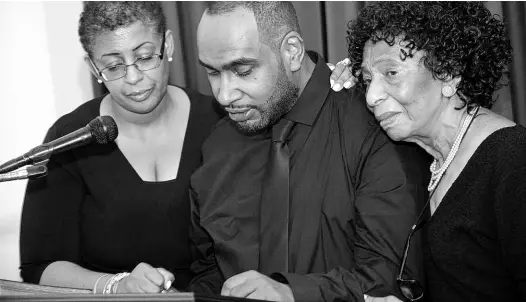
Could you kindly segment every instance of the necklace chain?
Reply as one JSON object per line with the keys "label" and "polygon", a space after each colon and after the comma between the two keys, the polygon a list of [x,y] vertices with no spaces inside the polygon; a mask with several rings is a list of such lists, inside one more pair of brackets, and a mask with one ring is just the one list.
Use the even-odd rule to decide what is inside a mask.
{"label": "necklace chain", "polygon": [[433,191],[436,187],[449,166],[453,160],[459,148],[464,136],[468,129],[475,115],[478,111],[478,106],[475,111],[470,113],[469,110],[467,116],[459,132],[456,137],[452,147],[448,154],[445,161],[440,168],[437,169],[438,161],[435,159],[430,167],[431,174],[431,178],[428,187],[428,191]]}

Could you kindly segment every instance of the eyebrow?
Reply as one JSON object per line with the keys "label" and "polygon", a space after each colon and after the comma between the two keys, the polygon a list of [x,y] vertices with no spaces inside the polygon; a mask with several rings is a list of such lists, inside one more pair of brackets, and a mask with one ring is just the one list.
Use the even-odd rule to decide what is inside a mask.
{"label": "eyebrow", "polygon": [[[381,62],[386,61],[392,61],[396,63],[399,63],[388,54],[384,54],[378,57],[373,61],[372,66],[373,66]],[[365,64],[363,61],[361,67],[362,68],[366,67],[365,66]]]}
{"label": "eyebrow", "polygon": [[[154,43],[147,41],[145,42],[144,42],[132,49],[133,53],[134,52],[146,44],[149,43],[154,45]],[[108,53],[101,55],[101,58],[107,56],[118,56],[122,53],[113,52],[115,53]]]}
{"label": "eyebrow", "polygon": [[[260,63],[261,62],[257,59],[249,58],[245,57],[242,57],[222,65],[220,69],[223,70],[229,70],[235,67],[242,65],[256,65]],[[200,59],[199,58],[199,63],[206,68],[216,70],[216,68],[204,62]]]}

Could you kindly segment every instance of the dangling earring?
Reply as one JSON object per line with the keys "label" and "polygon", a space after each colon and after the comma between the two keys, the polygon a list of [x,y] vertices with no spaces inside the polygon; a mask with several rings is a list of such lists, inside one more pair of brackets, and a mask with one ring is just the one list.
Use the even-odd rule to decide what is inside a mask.
{"label": "dangling earring", "polygon": [[441,91],[442,93],[445,97],[449,97],[453,96],[454,92],[453,88],[449,85],[447,85],[443,87]]}
{"label": "dangling earring", "polygon": [[168,60],[170,62],[172,62],[173,58],[172,60],[172,57],[169,57]]}
{"label": "dangling earring", "polygon": [[101,79],[97,79],[97,81],[100,85],[101,84],[103,83]]}

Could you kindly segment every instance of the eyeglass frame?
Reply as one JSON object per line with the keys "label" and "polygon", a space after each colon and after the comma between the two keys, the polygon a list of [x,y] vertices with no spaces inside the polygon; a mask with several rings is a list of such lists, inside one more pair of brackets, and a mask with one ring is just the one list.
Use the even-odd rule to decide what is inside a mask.
{"label": "eyeglass frame", "polygon": [[[161,47],[160,52],[159,54],[155,53],[156,54],[151,55],[151,57],[156,56],[159,58],[159,64],[155,67],[145,70],[140,70],[138,66],[136,65],[137,61],[141,59],[142,58],[138,58],[131,64],[125,65],[127,64],[120,63],[113,66],[106,67],[99,70],[95,64],[92,60],[90,56],[88,56],[88,58],[91,64],[94,69],[98,74],[100,78],[104,79],[105,82],[109,82],[117,80],[122,78],[126,76],[127,75],[127,71],[129,66],[135,66],[137,70],[142,72],[145,71],[152,70],[157,68],[160,66],[164,56],[165,44],[166,38],[166,34],[163,34],[163,38]],[[123,76],[111,80],[107,80],[105,76],[102,72],[103,71],[108,68],[117,66],[118,65],[124,65],[125,69],[124,68],[125,72]]]}
{"label": "eyeglass frame", "polygon": [[[432,197],[436,189],[436,187],[429,195],[428,199],[421,212],[412,227],[407,237],[404,248],[403,252],[403,256],[401,262],[398,274],[396,280],[400,291],[404,297],[408,300],[412,302],[417,301],[423,298],[424,294],[424,289],[422,285],[416,280],[414,278],[406,279],[403,278],[403,274],[407,259],[410,243],[411,238],[428,220],[421,220],[430,203]],[[410,283],[418,286],[421,290],[421,294],[416,298],[412,297],[408,297],[402,288],[402,284],[405,282]]]}

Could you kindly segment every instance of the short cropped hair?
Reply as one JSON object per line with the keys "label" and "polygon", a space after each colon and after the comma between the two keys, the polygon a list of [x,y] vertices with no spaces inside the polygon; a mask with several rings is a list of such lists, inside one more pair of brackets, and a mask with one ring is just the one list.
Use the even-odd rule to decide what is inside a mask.
{"label": "short cropped hair", "polygon": [[88,55],[91,57],[93,52],[94,42],[97,36],[104,33],[113,31],[120,28],[126,27],[138,21],[142,21],[144,25],[152,26],[156,34],[163,36],[166,30],[166,19],[160,2],[151,2],[129,1],[122,2],[118,1],[86,1],[80,17],[78,32],[81,44]]}
{"label": "short cropped hair", "polygon": [[291,31],[295,31],[301,35],[299,24],[295,8],[291,2],[283,1],[209,1],[206,5],[206,14],[211,15],[220,15],[232,12],[237,8],[241,7],[249,11],[253,12],[257,25],[261,41],[268,45],[275,51],[278,50],[284,36]]}
{"label": "short cropped hair", "polygon": [[356,20],[349,22],[348,28],[349,58],[352,63],[352,71],[364,87],[360,72],[365,43],[370,40],[374,43],[384,41],[391,46],[395,44],[395,38],[401,37],[408,49],[407,51],[402,48],[400,56],[403,60],[408,57],[413,57],[414,53],[421,50],[425,52],[422,62],[427,69],[431,71],[434,77],[443,81],[449,76],[453,77],[462,76],[458,86],[459,96],[463,103],[461,108],[479,105],[488,109],[494,104],[493,93],[507,83],[502,81],[504,76],[508,74],[508,65],[511,61],[512,48],[503,22],[480,2],[465,1],[455,2],[451,1],[427,2],[392,2],[378,2],[361,10]]}

